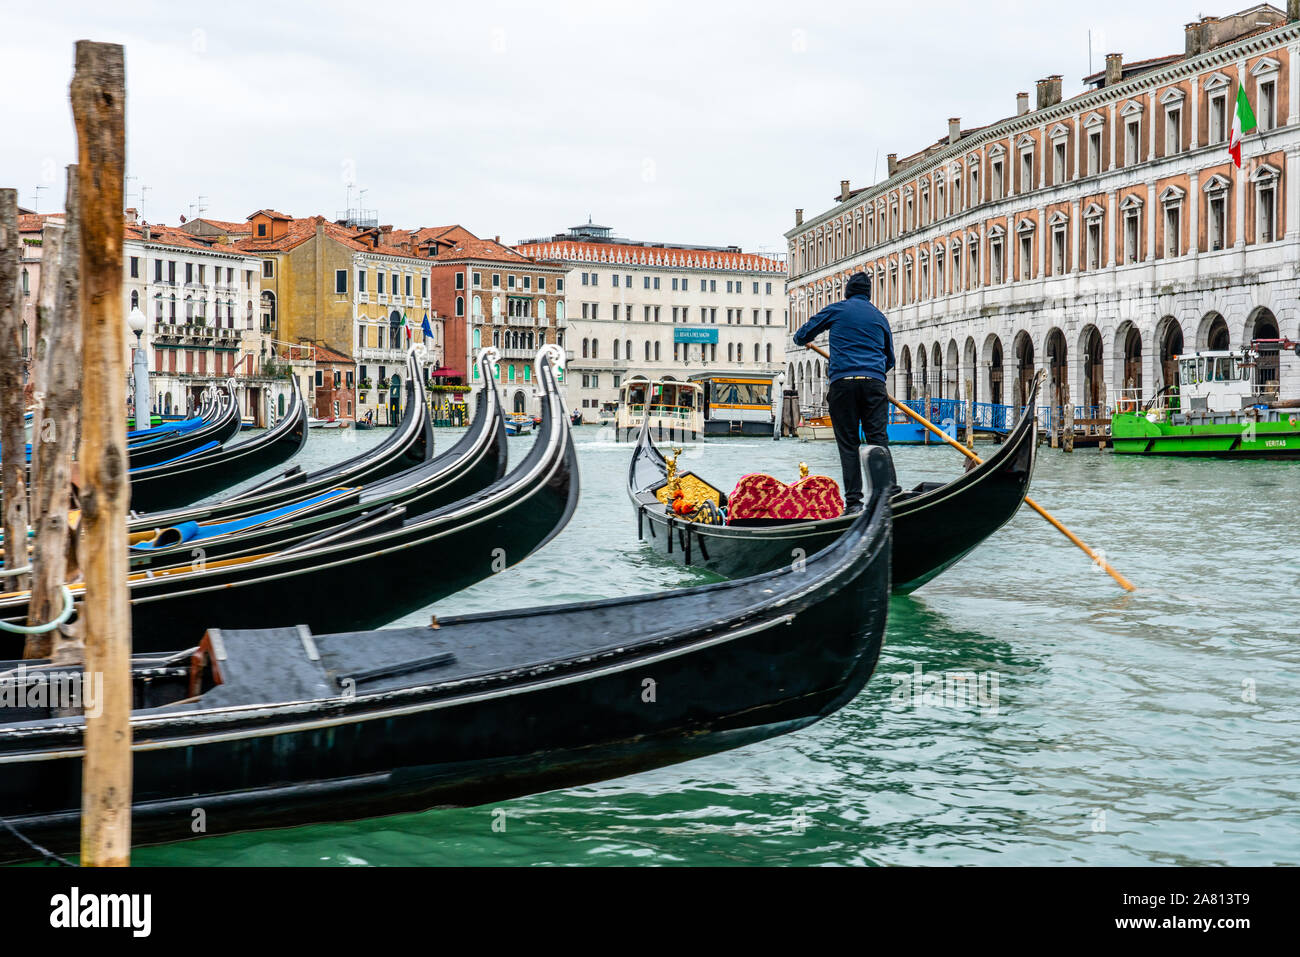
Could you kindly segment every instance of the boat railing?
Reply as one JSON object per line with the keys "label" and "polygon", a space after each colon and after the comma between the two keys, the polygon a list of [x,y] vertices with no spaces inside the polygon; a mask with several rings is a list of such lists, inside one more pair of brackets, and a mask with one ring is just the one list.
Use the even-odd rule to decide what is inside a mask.
{"label": "boat railing", "polygon": [[[1102,424],[1101,420],[1109,418],[1108,411],[1101,405],[1080,405],[1072,406],[1074,432],[1085,434],[1104,434],[1110,426]],[[1059,431],[1065,426],[1065,406],[1045,406],[1038,407],[1039,422],[1042,429],[1048,434]]]}

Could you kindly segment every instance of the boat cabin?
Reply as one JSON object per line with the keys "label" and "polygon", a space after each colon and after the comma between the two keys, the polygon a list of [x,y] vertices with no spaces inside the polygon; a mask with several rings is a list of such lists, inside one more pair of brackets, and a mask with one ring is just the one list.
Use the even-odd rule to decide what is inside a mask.
{"label": "boat cabin", "polygon": [[1202,351],[1178,357],[1179,385],[1179,408],[1185,412],[1209,412],[1234,413],[1255,403],[1257,398],[1253,372],[1259,355],[1249,348],[1238,351]]}
{"label": "boat cabin", "polygon": [[704,390],[699,384],[668,378],[653,380],[636,374],[622,383],[616,422],[616,433],[618,441],[635,440],[640,431],[644,417],[649,415],[651,432],[655,438],[674,441],[695,440],[703,431]]}
{"label": "boat cabin", "polygon": [[773,435],[775,413],[773,403],[774,373],[747,373],[742,374],[700,373],[691,376],[691,381],[703,387],[704,434],[709,435]]}

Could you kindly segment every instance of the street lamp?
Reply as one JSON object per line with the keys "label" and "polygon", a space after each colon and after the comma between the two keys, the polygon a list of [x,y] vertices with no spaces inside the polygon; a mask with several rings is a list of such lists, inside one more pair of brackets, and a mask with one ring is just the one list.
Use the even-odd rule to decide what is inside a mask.
{"label": "street lamp", "polygon": [[147,360],[142,343],[142,336],[146,326],[146,317],[137,306],[133,306],[128,317],[128,326],[136,338],[136,347],[133,360],[135,429],[148,428],[151,423],[150,412],[150,400]]}

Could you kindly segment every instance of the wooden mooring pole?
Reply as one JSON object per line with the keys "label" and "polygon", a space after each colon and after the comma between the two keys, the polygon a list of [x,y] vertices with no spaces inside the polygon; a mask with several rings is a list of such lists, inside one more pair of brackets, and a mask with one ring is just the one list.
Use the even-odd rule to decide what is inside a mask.
{"label": "wooden mooring pole", "polygon": [[[21,281],[22,242],[18,229],[17,191],[3,188],[0,192],[0,481],[3,499],[4,563],[6,569],[20,568],[29,564],[27,543],[28,531],[26,437],[25,430],[24,361],[22,345],[22,313],[24,296]],[[28,576],[21,576],[3,582],[5,590],[24,588]]]}
{"label": "wooden mooring pole", "polygon": [[1074,449],[1074,413],[1068,381],[1062,384],[1061,393],[1061,398],[1063,410],[1062,436],[1061,449],[1067,453],[1072,453]]}
{"label": "wooden mooring pole", "polygon": [[81,862],[87,866],[124,866],[129,863],[132,776],[130,710],[132,705],[130,662],[131,645],[127,555],[128,460],[126,450],[126,332],[122,294],[125,75],[122,45],[77,41],[71,98],[78,145],[78,183],[82,262],[80,296],[83,341],[82,430],[79,459],[82,494],[81,535],[86,596],[83,609],[86,679],[102,678],[102,712],[86,715]]}
{"label": "wooden mooring pole", "polygon": [[[29,626],[48,622],[60,613],[62,602],[61,587],[76,571],[75,540],[69,529],[72,463],[76,449],[81,400],[82,354],[80,288],[80,239],[77,166],[68,166],[65,225],[45,224],[42,233],[42,267],[37,311],[38,327],[32,373],[36,382],[32,464],[33,480],[32,498],[34,534],[32,599],[29,604]],[[52,633],[28,636],[24,657],[49,658],[62,664],[81,663],[84,654],[78,637],[71,637],[75,626],[66,626]]]}

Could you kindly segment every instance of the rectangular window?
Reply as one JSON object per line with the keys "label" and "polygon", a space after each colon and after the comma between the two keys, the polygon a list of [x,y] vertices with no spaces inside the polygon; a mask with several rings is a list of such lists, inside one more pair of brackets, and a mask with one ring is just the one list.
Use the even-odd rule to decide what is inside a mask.
{"label": "rectangular window", "polygon": [[130,259],[130,276],[133,278],[139,278],[139,257],[133,256]]}
{"label": "rectangular window", "polygon": [[996,200],[1002,199],[1004,194],[1003,171],[1003,165],[1001,160],[995,160],[991,165],[991,199]]}
{"label": "rectangular window", "polygon": [[716,293],[717,289],[717,280],[710,280],[710,287],[709,291],[715,293]]}
{"label": "rectangular window", "polygon": [[1166,111],[1165,136],[1165,155],[1171,155],[1180,152],[1182,140],[1181,133],[1181,109],[1175,108]]}
{"label": "rectangular window", "polygon": [[1168,258],[1180,256],[1180,238],[1181,226],[1180,208],[1174,204],[1165,208],[1164,227],[1165,248],[1164,255]]}
{"label": "rectangular window", "polygon": [[1094,130],[1088,134],[1088,155],[1087,163],[1088,175],[1095,175],[1101,172],[1102,154],[1102,139],[1100,130]]}
{"label": "rectangular window", "polygon": [[681,291],[685,292],[689,291],[688,286],[689,282],[688,278],[683,277],[681,281]]}
{"label": "rectangular window", "polygon": [[1140,246],[1140,211],[1136,209],[1130,209],[1125,212],[1125,230],[1124,239],[1125,243],[1124,258],[1125,263],[1135,263],[1139,260]]}
{"label": "rectangular window", "polygon": [[1133,118],[1126,123],[1125,130],[1125,147],[1124,160],[1127,165],[1133,165],[1140,162],[1140,126],[1138,118]]}
{"label": "rectangular window", "polygon": [[384,295],[386,290],[386,275],[382,272],[377,272],[377,294]]}
{"label": "rectangular window", "polygon": [[1021,156],[1021,192],[1034,189],[1033,170],[1033,155],[1031,151],[1024,151]]}
{"label": "rectangular window", "polygon": [[429,285],[429,277],[425,276],[421,276],[421,297],[427,299],[429,294],[428,283]]}
{"label": "rectangular window", "polygon": [[1100,265],[1101,231],[1101,219],[1094,219],[1087,224],[1087,268],[1094,270],[1098,269]]}
{"label": "rectangular window", "polygon": [[563,277],[556,277],[556,292],[564,292],[564,281]]}
{"label": "rectangular window", "polygon": [[1273,79],[1260,81],[1258,88],[1258,102],[1257,121],[1261,131],[1273,130],[1277,126],[1276,115],[1276,84]]}
{"label": "rectangular window", "polygon": [[501,283],[500,274],[493,273],[491,277],[491,283],[493,289],[501,289]]}
{"label": "rectangular window", "polygon": [[455,275],[455,289],[460,290],[464,289],[464,273],[458,271]]}
{"label": "rectangular window", "polygon": [[620,277],[617,273],[612,276],[612,286],[615,288],[619,288],[620,282],[619,283]]}
{"label": "rectangular window", "polygon": [[265,278],[272,278],[274,274],[273,269],[273,260],[264,260],[263,265],[262,276]]}
{"label": "rectangular window", "polygon": [[1033,279],[1032,256],[1032,236],[1025,234],[1020,237],[1020,261],[1019,278],[1023,280]]}
{"label": "rectangular window", "polygon": [[1226,112],[1226,95],[1216,95],[1209,98],[1209,135],[1208,144],[1222,143],[1227,137]]}
{"label": "rectangular window", "polygon": [[1272,242],[1275,236],[1275,191],[1273,183],[1261,183],[1257,188],[1257,194],[1258,198],[1256,216],[1256,241],[1262,243]]}
{"label": "rectangular window", "polygon": [[1226,201],[1224,195],[1221,193],[1209,199],[1209,210],[1208,239],[1211,250],[1220,250],[1226,247]]}
{"label": "rectangular window", "polygon": [[367,273],[365,269],[359,269],[357,275],[357,287],[359,293],[366,293]]}
{"label": "rectangular window", "polygon": [[348,271],[345,269],[336,270],[336,294],[342,295],[347,293],[347,281]]}
{"label": "rectangular window", "polygon": [[512,274],[507,276],[507,289],[511,290],[515,289],[516,283],[516,277]]}
{"label": "rectangular window", "polygon": [[472,275],[472,281],[474,288],[480,288],[482,284],[482,277],[480,272],[474,272]]}
{"label": "rectangular window", "polygon": [[1062,226],[1054,229],[1053,234],[1052,275],[1057,276],[1061,275],[1065,272],[1066,252],[1066,229]]}
{"label": "rectangular window", "polygon": [[653,277],[653,288],[656,290],[660,289],[660,277]]}
{"label": "rectangular window", "polygon": [[1063,139],[1054,144],[1053,151],[1053,184],[1058,185],[1064,183],[1066,179],[1066,141]]}
{"label": "rectangular window", "polygon": [[651,287],[650,276],[643,276],[643,289],[650,289]]}
{"label": "rectangular window", "polygon": [[990,255],[991,253],[990,265],[991,269],[990,278],[991,283],[996,284],[1002,283],[1004,278],[1003,267],[1003,244],[1001,239],[996,239],[990,242]]}

